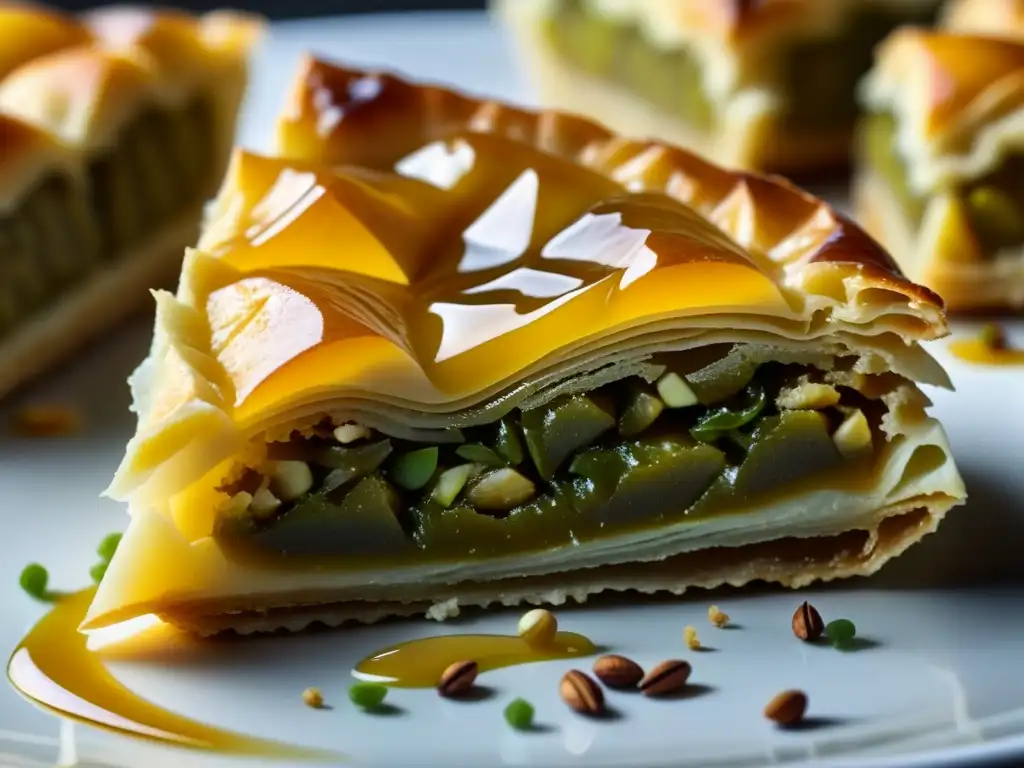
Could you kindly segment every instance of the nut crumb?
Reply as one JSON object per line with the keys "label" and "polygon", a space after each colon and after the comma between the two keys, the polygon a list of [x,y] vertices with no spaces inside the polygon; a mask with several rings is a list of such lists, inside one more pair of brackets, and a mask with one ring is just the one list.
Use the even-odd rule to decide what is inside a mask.
{"label": "nut crumb", "polygon": [[543,648],[550,645],[554,640],[557,633],[557,619],[554,614],[545,609],[532,609],[523,615],[518,624],[518,634],[533,648]]}
{"label": "nut crumb", "polygon": [[306,689],[302,693],[302,698],[305,704],[310,708],[319,709],[323,708],[324,704],[324,700],[322,695],[318,688],[311,687]]}
{"label": "nut crumb", "polygon": [[717,605],[711,605],[708,611],[708,620],[717,627],[721,628],[728,624],[730,620],[729,616],[725,613],[721,611]]}
{"label": "nut crumb", "polygon": [[81,419],[79,413],[70,407],[51,404],[37,404],[25,406],[15,413],[12,422],[12,428],[17,434],[28,437],[45,437],[64,436],[77,432],[81,426]]}
{"label": "nut crumb", "polygon": [[685,643],[690,650],[698,650],[702,647],[700,641],[698,638],[696,629],[692,626],[689,625],[684,628],[683,634]]}

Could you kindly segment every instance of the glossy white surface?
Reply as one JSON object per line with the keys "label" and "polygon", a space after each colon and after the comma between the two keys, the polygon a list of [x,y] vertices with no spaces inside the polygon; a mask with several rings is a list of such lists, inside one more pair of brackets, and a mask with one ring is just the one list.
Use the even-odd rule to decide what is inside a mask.
{"label": "glossy white surface", "polygon": [[[721,766],[793,764],[877,766],[974,765],[997,757],[1024,764],[1024,559],[1020,555],[1024,518],[1024,369],[977,368],[950,359],[942,342],[934,351],[948,366],[959,392],[934,392],[935,413],[944,420],[972,497],[967,507],[956,509],[942,530],[877,577],[797,594],[766,590],[694,596],[685,601],[607,602],[559,611],[563,626],[646,665],[677,656],[692,661],[695,696],[660,703],[621,693],[608,696],[619,716],[595,723],[572,714],[557,697],[557,680],[570,663],[556,662],[490,673],[480,679],[493,693],[475,704],[441,701],[433,691],[391,691],[395,715],[365,716],[346,701],[350,667],[363,655],[395,641],[434,633],[515,630],[516,612],[477,614],[447,625],[412,621],[350,631],[210,644],[198,652],[159,654],[143,662],[113,664],[114,672],[142,695],[192,717],[253,734],[342,750],[358,765],[402,766],[563,765],[614,766]],[[132,430],[125,378],[149,344],[149,319],[142,318],[61,372],[0,408],[0,422],[24,402],[61,402],[83,409],[87,428],[75,437],[31,441],[0,433],[0,652],[6,654],[43,611],[16,587],[19,570],[30,559],[48,564],[56,588],[84,585],[100,537],[125,523],[121,507],[99,497]],[[363,64],[380,64],[509,98],[523,97],[503,42],[479,15],[325,21],[281,26],[259,59],[242,139],[250,148],[267,148],[271,121],[300,52],[307,49]],[[65,723],[28,705],[10,687],[0,685],[0,765],[187,766],[239,765],[219,756],[174,752]],[[790,615],[801,599],[811,599],[828,618],[849,617],[870,644],[853,654],[802,645],[789,632]],[[760,713],[773,693],[794,686],[808,691],[813,727],[780,733]],[[540,732],[519,735],[506,727],[500,711],[516,695],[535,704]],[[299,693],[309,685],[319,686],[334,710],[316,712],[303,706]],[[737,628],[717,631],[705,618],[712,600],[733,616]],[[688,653],[681,639],[685,624],[696,626],[709,652]],[[1013,329],[1024,345],[1024,323]]]}

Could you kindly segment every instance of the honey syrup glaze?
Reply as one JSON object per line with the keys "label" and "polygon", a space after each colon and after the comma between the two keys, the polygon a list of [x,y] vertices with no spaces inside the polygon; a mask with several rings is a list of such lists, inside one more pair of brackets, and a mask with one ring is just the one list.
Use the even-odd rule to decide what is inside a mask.
{"label": "honey syrup glaze", "polygon": [[457,661],[476,660],[480,672],[527,663],[592,655],[597,652],[597,648],[586,636],[564,631],[558,633],[550,644],[540,647],[532,646],[518,636],[482,634],[474,635],[451,635],[423,638],[393,645],[368,656],[355,667],[356,675],[393,686],[411,688],[436,686],[446,668]]}
{"label": "honey syrup glaze", "polygon": [[[304,748],[249,736],[208,725],[159,707],[127,689],[103,665],[108,653],[89,649],[88,635],[77,631],[95,591],[93,587],[68,595],[55,605],[24,638],[8,660],[8,677],[14,688],[29,700],[57,714],[93,726],[124,735],[173,746],[245,756],[335,763],[345,759],[341,753]],[[481,672],[520,664],[592,655],[599,650],[586,636],[563,631],[542,648],[533,647],[517,636],[495,635],[451,635],[421,638],[383,648],[358,663],[354,673],[397,687],[434,687],[444,671],[453,662],[468,659],[476,660]],[[139,635],[109,646],[116,649],[144,641]],[[302,706],[297,694],[295,706]]]}
{"label": "honey syrup glaze", "polygon": [[88,636],[77,631],[96,590],[90,588],[65,597],[31,630],[14,651],[8,663],[8,677],[13,686],[29,700],[55,713],[95,727],[168,745],[241,755],[321,761],[337,761],[341,755],[302,748],[252,737],[204,724],[164,709],[135,694],[115,679],[103,664],[103,655],[87,648]]}

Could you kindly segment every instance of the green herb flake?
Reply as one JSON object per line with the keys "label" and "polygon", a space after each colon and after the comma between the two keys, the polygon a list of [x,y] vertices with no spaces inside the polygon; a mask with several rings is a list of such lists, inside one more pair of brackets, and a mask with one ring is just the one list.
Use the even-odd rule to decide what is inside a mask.
{"label": "green herb flake", "polygon": [[52,601],[47,592],[47,587],[49,579],[49,575],[47,569],[39,563],[33,563],[26,566],[22,571],[19,581],[21,588],[29,595],[37,600],[44,601]]}
{"label": "green herb flake", "polygon": [[94,565],[90,570],[90,576],[94,583],[100,583],[102,580],[110,563],[106,562],[101,562]]}
{"label": "green herb flake", "polygon": [[434,446],[409,452],[396,457],[391,466],[391,477],[395,483],[407,490],[418,490],[427,485],[437,468],[438,460],[438,448]]}
{"label": "green herb flake", "polygon": [[361,708],[369,710],[375,709],[383,703],[388,691],[387,687],[379,683],[363,682],[352,684],[349,690],[349,697],[352,702]]}
{"label": "green herb flake", "polygon": [[847,619],[842,618],[829,622],[826,626],[826,633],[829,640],[834,647],[841,648],[850,647],[856,634],[856,628],[853,622]]}
{"label": "green herb flake", "polygon": [[504,710],[504,717],[507,723],[513,728],[517,730],[529,730],[532,726],[534,715],[534,707],[528,702],[521,698],[517,698],[510,703]]}
{"label": "green herb flake", "polygon": [[113,533],[108,535],[102,540],[97,549],[97,553],[104,563],[108,563],[112,559],[123,536],[121,533]]}
{"label": "green herb flake", "polygon": [[749,386],[743,395],[741,405],[735,409],[725,406],[709,409],[690,430],[692,437],[701,442],[710,443],[719,439],[728,433],[749,423],[758,416],[768,403],[764,390],[755,382]]}

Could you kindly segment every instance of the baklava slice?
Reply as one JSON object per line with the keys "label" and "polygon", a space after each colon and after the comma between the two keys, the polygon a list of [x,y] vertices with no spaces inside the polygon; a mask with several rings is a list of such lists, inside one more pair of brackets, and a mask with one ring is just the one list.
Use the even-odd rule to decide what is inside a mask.
{"label": "baklava slice", "polygon": [[909,277],[937,291],[951,309],[1019,309],[1024,307],[1024,42],[909,29],[894,34],[880,49],[877,65],[866,81],[863,94],[869,112],[862,127],[860,164],[854,194],[860,221],[889,248]]}
{"label": "baklava slice", "polygon": [[951,0],[944,9],[942,23],[943,27],[963,33],[1024,39],[1024,0]]}
{"label": "baklava slice", "polygon": [[653,136],[687,147],[725,166],[786,172],[813,172],[847,163],[857,110],[855,85],[871,66],[873,47],[899,24],[932,22],[939,6],[937,0],[696,0],[681,2],[645,0],[495,0],[500,14],[513,30],[526,65],[545,106],[577,112],[608,123],[614,129],[633,136]]}
{"label": "baklava slice", "polygon": [[665,143],[625,139],[589,121],[557,112],[533,113],[380,74],[307,61],[279,127],[279,159],[237,153],[198,248],[187,255],[177,294],[159,293],[153,352],[132,379],[140,423],[109,493],[128,502],[131,522],[85,621],[92,628],[149,612],[201,633],[266,630],[405,614],[452,615],[465,605],[560,602],[607,590],[669,591],[766,580],[796,587],[820,580],[871,573],[936,527],[965,493],[944,435],[917,383],[948,386],[947,376],[918,342],[945,334],[944,311],[934,294],[906,280],[878,245],[830,207],[780,179],[729,172]]}
{"label": "baklava slice", "polygon": [[184,247],[195,242],[204,203],[215,193],[230,155],[236,117],[246,80],[246,56],[261,27],[255,19],[219,12],[196,18],[182,14],[125,8],[110,9],[79,17],[62,16],[33,7],[11,6],[0,9],[0,31],[11,39],[0,56],[0,129],[4,150],[0,163],[2,206],[0,213],[0,395],[50,366],[119,319],[145,305],[148,288],[170,282],[179,270]]}

